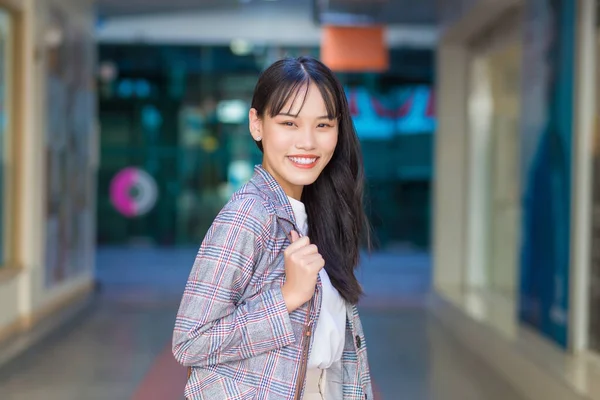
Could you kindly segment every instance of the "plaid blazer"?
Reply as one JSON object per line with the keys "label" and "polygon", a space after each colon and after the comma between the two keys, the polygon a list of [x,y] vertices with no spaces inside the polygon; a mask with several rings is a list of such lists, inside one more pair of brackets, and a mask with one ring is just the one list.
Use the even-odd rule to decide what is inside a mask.
{"label": "plaid blazer", "polygon": [[[202,242],[186,285],[174,327],[173,354],[179,363],[192,368],[185,390],[186,398],[194,400],[301,400],[303,395],[307,360],[316,321],[319,315],[321,296],[321,283],[319,279],[313,300],[289,314],[280,289],[285,279],[283,252],[290,243],[288,238],[289,230],[297,229],[292,208],[282,188],[268,172],[257,165],[253,178],[234,194],[215,219]],[[348,304],[345,343],[342,358],[343,400],[373,399],[364,333],[356,306]]]}

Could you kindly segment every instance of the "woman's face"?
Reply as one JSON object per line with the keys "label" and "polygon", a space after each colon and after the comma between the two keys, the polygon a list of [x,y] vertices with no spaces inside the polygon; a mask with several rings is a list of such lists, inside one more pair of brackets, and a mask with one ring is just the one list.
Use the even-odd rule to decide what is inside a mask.
{"label": "woman's face", "polygon": [[314,183],[331,159],[336,148],[338,136],[338,119],[328,120],[326,105],[317,86],[311,83],[308,87],[301,88],[296,96],[291,96],[291,100],[283,108],[281,113],[272,118],[265,112],[263,118],[259,118],[255,109],[250,109],[250,129],[254,140],[261,140],[263,148],[263,166],[278,182],[288,196],[300,200],[303,187]]}

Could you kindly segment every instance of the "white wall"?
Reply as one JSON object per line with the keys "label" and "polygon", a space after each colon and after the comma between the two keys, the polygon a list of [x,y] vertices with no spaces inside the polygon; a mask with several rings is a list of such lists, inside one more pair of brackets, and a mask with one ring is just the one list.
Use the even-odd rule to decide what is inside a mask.
{"label": "white wall", "polygon": [[466,228],[467,180],[467,82],[467,51],[463,47],[441,42],[437,52],[436,85],[438,129],[435,136],[434,183],[433,243],[434,265],[434,284],[437,288],[461,286],[465,272],[467,232]]}
{"label": "white wall", "polygon": [[589,344],[590,280],[593,209],[593,159],[594,137],[598,129],[597,118],[599,64],[598,51],[598,39],[597,2],[592,0],[578,0],[579,23],[577,27],[577,43],[578,41],[575,87],[576,108],[573,153],[571,223],[571,264],[570,287],[570,307],[572,311],[569,316],[570,338],[569,346],[571,351],[578,353],[586,351]]}

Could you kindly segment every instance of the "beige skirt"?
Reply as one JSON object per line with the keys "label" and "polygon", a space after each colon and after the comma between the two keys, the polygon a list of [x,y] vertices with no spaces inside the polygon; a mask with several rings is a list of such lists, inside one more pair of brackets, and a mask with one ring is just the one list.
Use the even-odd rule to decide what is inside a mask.
{"label": "beige skirt", "polygon": [[335,365],[327,369],[307,369],[306,383],[303,400],[343,400],[341,372],[341,366]]}

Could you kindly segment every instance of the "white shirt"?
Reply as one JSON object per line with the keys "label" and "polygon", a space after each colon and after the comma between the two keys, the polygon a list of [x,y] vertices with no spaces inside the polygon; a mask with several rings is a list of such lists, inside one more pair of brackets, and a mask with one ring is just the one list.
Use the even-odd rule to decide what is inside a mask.
{"label": "white shirt", "polygon": [[[338,291],[334,288],[324,268],[319,273],[322,284],[322,301],[320,313],[316,325],[311,352],[309,356],[308,364],[308,368],[316,368],[327,369],[334,363],[341,360],[345,338],[346,314],[346,307],[344,299],[340,296]],[[307,215],[303,203],[288,196],[288,198],[293,209],[297,225],[300,230],[302,235],[306,235],[308,231]]]}

